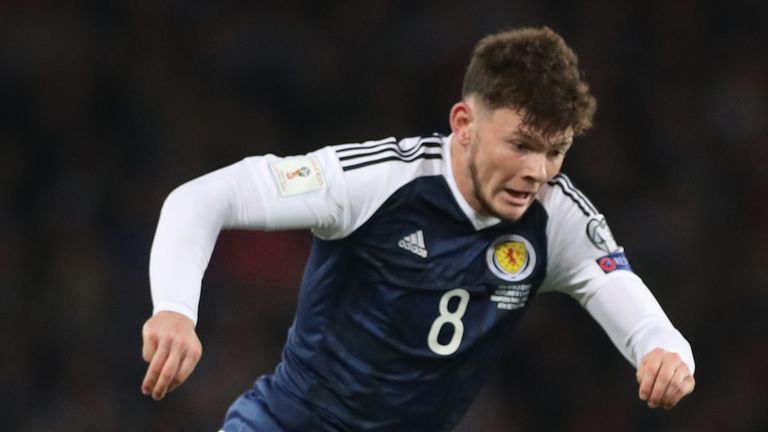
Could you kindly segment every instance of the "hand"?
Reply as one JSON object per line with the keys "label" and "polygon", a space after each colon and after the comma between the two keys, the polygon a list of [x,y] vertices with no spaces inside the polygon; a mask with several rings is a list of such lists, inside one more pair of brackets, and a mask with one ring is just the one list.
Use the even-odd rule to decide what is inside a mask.
{"label": "hand", "polygon": [[639,399],[646,401],[650,408],[662,407],[666,409],[671,409],[685,396],[691,393],[695,386],[695,380],[688,367],[682,360],[678,354],[664,350],[660,348],[656,348],[645,356],[641,362],[636,374],[639,385]]}
{"label": "hand", "polygon": [[142,329],[143,345],[142,353],[143,359],[149,364],[147,372],[142,385],[142,394],[151,395],[153,399],[160,400],[169,392],[176,388],[186,380],[195,368],[202,354],[202,347],[194,329],[194,322],[186,316],[175,312],[161,311],[146,321]]}

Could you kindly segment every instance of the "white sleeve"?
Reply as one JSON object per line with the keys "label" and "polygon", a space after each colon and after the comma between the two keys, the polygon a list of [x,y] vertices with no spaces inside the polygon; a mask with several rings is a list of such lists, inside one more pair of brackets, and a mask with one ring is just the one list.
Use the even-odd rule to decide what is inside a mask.
{"label": "white sleeve", "polygon": [[154,313],[165,310],[182,313],[196,322],[201,283],[219,233],[222,229],[233,228],[268,230],[309,228],[328,229],[343,223],[346,197],[345,185],[339,180],[341,169],[333,149],[325,148],[302,156],[280,158],[273,155],[251,157],[188,182],[177,188],[167,197],[162,208],[150,255],[149,274]]}
{"label": "white sleeve", "polygon": [[645,355],[658,347],[677,353],[688,366],[693,375],[695,365],[690,345],[676,328],[672,324],[646,285],[633,272],[606,281],[602,286],[596,288],[590,297],[582,304],[590,314],[606,332],[613,343],[634,366],[638,367]]}
{"label": "white sleeve", "polygon": [[567,177],[561,174],[543,188],[538,197],[549,215],[547,230],[549,256],[547,274],[540,292],[555,291],[566,293],[578,301],[606,332],[614,344],[636,368],[645,355],[657,347],[679,354],[693,372],[695,366],[690,345],[670,321],[650,291],[640,278],[632,272],[622,248],[617,245],[605,219],[579,190],[575,188]]}
{"label": "white sleeve", "polygon": [[366,221],[390,195],[407,182],[419,176],[439,174],[442,166],[441,155],[445,144],[440,137],[407,138],[399,142],[393,139],[327,147],[304,155],[281,158],[273,155],[251,157],[188,182],[173,191],[163,205],[150,255],[150,281],[154,312],[166,310],[182,313],[196,322],[202,277],[209,262],[219,231],[228,228],[271,230],[310,228],[316,236],[325,239],[338,239],[349,235]]}

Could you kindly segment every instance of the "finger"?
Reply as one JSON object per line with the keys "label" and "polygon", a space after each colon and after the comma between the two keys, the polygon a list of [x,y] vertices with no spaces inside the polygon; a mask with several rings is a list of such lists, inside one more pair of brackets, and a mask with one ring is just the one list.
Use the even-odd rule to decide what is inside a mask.
{"label": "finger", "polygon": [[692,393],[695,387],[695,378],[691,375],[689,374],[684,380],[682,390],[683,396],[687,396],[687,395]]}
{"label": "finger", "polygon": [[642,359],[640,365],[637,370],[636,376],[638,383],[640,382],[644,372],[644,366],[658,364],[660,363],[663,353],[658,347],[645,355]]}
{"label": "finger", "polygon": [[684,371],[682,367],[678,367],[675,371],[659,403],[664,409],[670,409],[675,406],[680,399],[684,396],[683,391],[683,387],[687,371]]}
{"label": "finger", "polygon": [[176,374],[176,377],[172,381],[169,387],[168,392],[173,391],[177,387],[186,381],[186,380],[190,375],[192,373],[198,362],[200,357],[199,351],[197,352],[192,350],[186,354],[182,360],[179,369]]}
{"label": "finger", "polygon": [[142,352],[142,356],[145,362],[148,363],[150,362],[156,351],[158,346],[158,339],[156,333],[148,329],[149,328],[145,325],[142,332],[143,340]]}
{"label": "finger", "polygon": [[668,405],[664,408],[669,409],[677,405],[680,400],[692,392],[695,385],[695,380],[691,375],[687,375],[681,382],[676,390],[668,402]]}
{"label": "finger", "polygon": [[181,342],[174,340],[171,344],[169,355],[160,373],[157,381],[152,392],[153,399],[158,400],[162,399],[168,391],[168,387],[175,378],[182,358],[184,354]]}
{"label": "finger", "polygon": [[152,357],[145,376],[142,386],[142,391],[145,395],[149,395],[152,391],[167,358],[169,354],[170,344],[170,340],[166,340],[160,342]]}
{"label": "finger", "polygon": [[637,371],[637,377],[639,384],[639,398],[644,401],[648,400],[651,394],[655,380],[661,365],[661,361],[659,357],[651,355],[644,359]]}
{"label": "finger", "polygon": [[648,403],[649,407],[654,408],[661,406],[664,394],[665,394],[675,373],[679,363],[674,361],[672,357],[668,356],[665,356],[662,362],[657,375],[653,384],[653,388],[648,399]]}

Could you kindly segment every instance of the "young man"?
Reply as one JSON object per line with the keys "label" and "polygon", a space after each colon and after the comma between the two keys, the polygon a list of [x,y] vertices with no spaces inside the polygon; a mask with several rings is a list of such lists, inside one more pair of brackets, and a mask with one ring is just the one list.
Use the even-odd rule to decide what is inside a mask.
{"label": "young man", "polygon": [[557,34],[546,28],[517,30],[486,37],[478,43],[464,80],[463,99],[450,110],[451,135],[329,146],[303,156],[282,158],[271,155],[252,157],[187,183],[171,193],[163,206],[151,255],[150,274],[154,313],[143,328],[143,357],[150,364],[141,390],[158,400],[188,378],[202,352],[194,329],[201,279],[221,228],[276,229],[311,228],[315,237],[302,284],[296,316],[279,365],[272,375],[262,377],[228,409],[223,431],[331,431],[344,430],[449,431],[465,414],[511,330],[537,292],[558,291],[572,295],[598,322],[623,354],[637,369],[639,396],[651,407],[671,408],[694,388],[693,359],[689,344],[674,328],[644,283],[632,272],[622,249],[615,243],[605,219],[560,170],[573,138],[590,128],[596,104],[581,76],[574,53]]}

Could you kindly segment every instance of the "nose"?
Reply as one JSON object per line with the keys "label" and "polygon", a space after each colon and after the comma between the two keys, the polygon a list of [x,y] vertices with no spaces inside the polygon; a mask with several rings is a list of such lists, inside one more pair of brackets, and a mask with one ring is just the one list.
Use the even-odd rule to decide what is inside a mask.
{"label": "nose", "polygon": [[533,183],[544,183],[548,178],[548,162],[545,154],[536,152],[529,154],[524,167],[523,175],[526,180]]}

